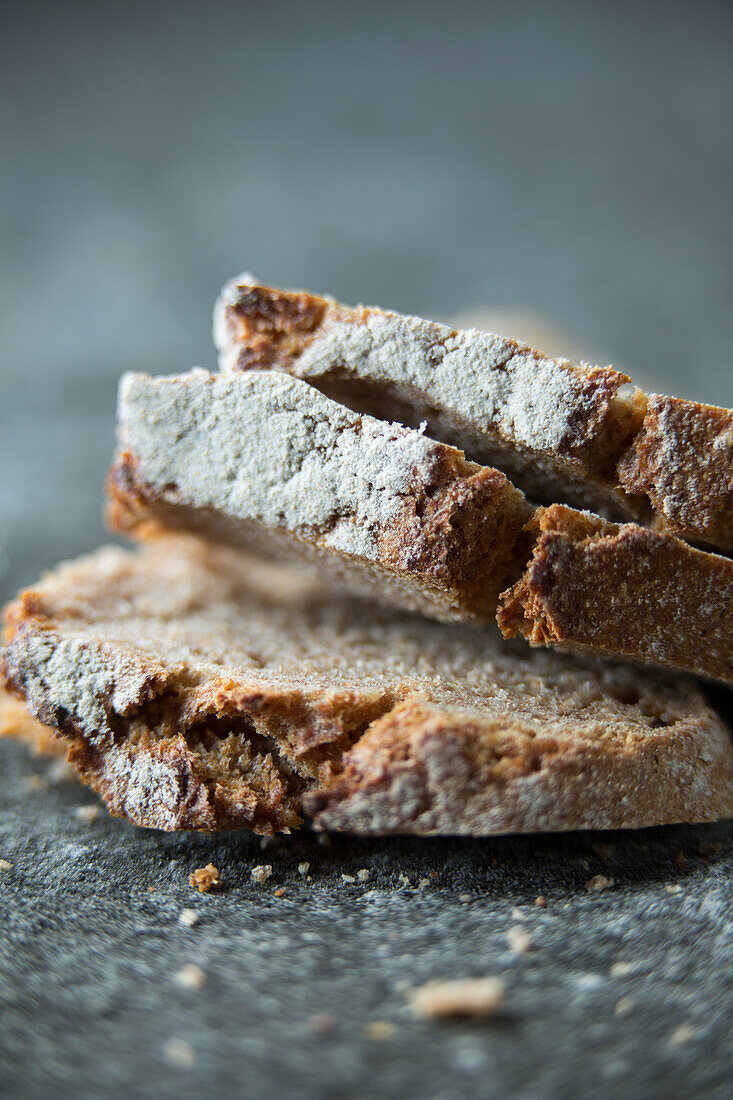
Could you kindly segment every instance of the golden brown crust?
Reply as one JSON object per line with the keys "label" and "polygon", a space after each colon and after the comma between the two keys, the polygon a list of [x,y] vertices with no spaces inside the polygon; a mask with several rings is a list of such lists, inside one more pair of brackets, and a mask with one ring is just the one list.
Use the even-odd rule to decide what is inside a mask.
{"label": "golden brown crust", "polygon": [[[627,396],[629,377],[608,367],[570,364],[500,336],[481,343],[483,334],[459,331],[375,308],[349,307],[328,298],[265,287],[243,277],[225,286],[215,311],[215,336],[225,370],[280,369],[302,377],[343,403],[386,419],[397,419],[414,426],[424,419],[432,436],[462,448],[471,459],[501,467],[533,499],[549,504],[557,500],[598,510],[618,520],[633,519],[705,546],[733,552],[733,411],[633,389]],[[450,384],[437,382],[433,364],[441,363],[447,345],[474,349],[455,367]],[[521,383],[507,382],[507,366],[517,360],[534,363],[539,378],[532,394],[531,375]],[[474,377],[476,354],[486,358],[486,375],[496,372],[499,376],[489,398]],[[369,332],[379,326],[388,328],[389,355],[382,347],[375,353]],[[518,430],[516,412],[521,405],[520,419],[528,417],[529,431]],[[514,386],[512,398],[504,408],[501,397],[507,385]],[[539,379],[543,365],[548,375]]]}
{"label": "golden brown crust", "polygon": [[538,511],[531,524],[536,540],[532,559],[520,580],[502,596],[497,619],[506,638],[521,633],[533,644],[588,648],[608,655],[675,668],[733,685],[733,560],[697,550],[676,539],[633,524],[618,526],[559,505]]}
{"label": "golden brown crust", "polygon": [[478,834],[520,830],[627,827],[677,820],[708,820],[733,813],[733,751],[726,728],[691,682],[504,644],[487,632],[436,624],[355,601],[332,600],[288,571],[244,561],[241,554],[170,538],[131,554],[111,549],[63,567],[21,597],[10,610],[5,646],[0,654],[0,677],[46,722],[52,721],[70,745],[70,758],[82,778],[101,794],[113,812],[141,825],[164,829],[249,827],[259,832],[290,831],[310,812],[317,827],[366,832],[460,832]]}
{"label": "golden brown crust", "polygon": [[709,782],[699,782],[703,773],[710,774],[707,753],[692,734],[681,739],[665,731],[655,739],[577,740],[561,729],[541,735],[522,720],[492,729],[470,717],[449,719],[421,700],[407,700],[374,725],[347,756],[344,770],[328,788],[306,793],[304,803],[319,828],[368,834],[408,831],[424,835],[444,833],[524,833],[566,828],[583,829],[643,827],[674,822],[705,820],[710,795],[724,808],[723,816],[733,813],[733,792],[724,766]]}
{"label": "golden brown crust", "polygon": [[[429,482],[416,481],[413,490],[405,495],[400,512],[386,523],[377,524],[376,554],[372,561],[347,555],[349,588],[358,592],[363,585],[377,597],[411,610],[420,609],[440,619],[472,619],[489,622],[494,616],[499,592],[521,572],[526,548],[522,531],[533,509],[500,471],[468,464],[453,450],[447,447]],[[138,460],[129,450],[120,450],[107,477],[107,522],[110,529],[142,540],[168,530],[186,532],[243,549],[258,551],[270,539],[288,560],[318,561],[320,568],[334,567],[338,576],[345,568],[344,555],[321,546],[318,531],[270,530],[255,518],[245,521],[217,509],[192,506],[180,498],[175,486],[149,484],[140,479]]]}
{"label": "golden brown crust", "polygon": [[652,393],[649,398],[642,428],[621,460],[618,469],[620,483],[628,492],[647,496],[655,511],[657,528],[693,541],[720,548],[728,552],[733,551],[733,411]]}

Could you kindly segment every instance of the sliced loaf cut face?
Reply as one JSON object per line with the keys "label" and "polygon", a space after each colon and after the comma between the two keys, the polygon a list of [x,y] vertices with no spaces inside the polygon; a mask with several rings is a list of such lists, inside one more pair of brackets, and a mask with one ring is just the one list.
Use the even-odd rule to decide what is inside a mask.
{"label": "sliced loaf cut face", "polygon": [[120,396],[120,449],[109,479],[111,528],[143,538],[170,530],[194,532],[211,540],[300,562],[327,576],[338,588],[441,619],[492,623],[497,613],[504,634],[522,633],[532,644],[578,646],[603,654],[678,669],[733,685],[733,560],[696,549],[675,537],[633,524],[615,525],[558,504],[535,513],[499,471],[467,463],[460,452],[414,431],[354,413],[300,381],[277,372],[219,376],[197,371],[182,376],[155,379],[140,375],[126,376]]}
{"label": "sliced loaf cut face", "polygon": [[524,497],[500,472],[468,463],[459,451],[415,431],[363,416],[335,403],[305,383],[274,371],[230,377],[198,371],[165,379],[128,374],[121,383],[119,403],[119,451],[109,479],[109,520],[113,529],[143,536],[155,527],[198,532],[212,539],[306,563],[313,570],[326,572],[341,587],[444,619],[493,620],[499,593],[520,575],[526,540],[521,532],[532,512]]}
{"label": "sliced loaf cut face", "polygon": [[733,560],[697,549],[680,540],[634,524],[615,525],[589,513],[556,505],[537,511],[529,525],[534,541],[533,555],[521,578],[501,598],[497,620],[506,638],[521,634],[532,644],[586,650],[620,658],[686,671],[733,686]]}
{"label": "sliced loaf cut face", "polygon": [[354,409],[414,426],[425,421],[432,436],[463,449],[470,459],[497,466],[535,500],[548,504],[559,501],[600,511],[612,519],[648,523],[699,544],[733,552],[733,412],[642,392],[620,371],[547,356],[515,340],[476,330],[458,331],[441,324],[370,307],[349,307],[326,297],[264,286],[245,274],[226,285],[214,310],[214,335],[223,371],[284,369]]}
{"label": "sliced loaf cut face", "polygon": [[434,623],[358,601],[336,600],[301,572],[248,559],[241,553],[185,539],[160,539],[134,552],[111,548],[57,569],[8,608],[0,676],[36,719],[68,739],[75,768],[116,813],[142,825],[165,829],[251,828],[263,833],[294,830],[307,815],[316,827],[363,833],[470,834],[616,828],[711,820],[733,814],[733,750],[727,728],[692,682],[503,642],[497,634]]}

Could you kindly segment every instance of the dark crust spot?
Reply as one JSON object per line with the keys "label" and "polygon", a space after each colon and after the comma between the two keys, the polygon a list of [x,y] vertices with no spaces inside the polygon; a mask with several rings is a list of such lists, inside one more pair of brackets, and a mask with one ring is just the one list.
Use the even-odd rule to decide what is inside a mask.
{"label": "dark crust spot", "polygon": [[305,340],[321,323],[328,305],[326,300],[304,292],[290,293],[259,286],[238,288],[235,300],[228,305],[229,322],[237,333],[239,347],[236,365],[238,369],[268,369],[276,360],[279,367],[291,362],[302,350]]}

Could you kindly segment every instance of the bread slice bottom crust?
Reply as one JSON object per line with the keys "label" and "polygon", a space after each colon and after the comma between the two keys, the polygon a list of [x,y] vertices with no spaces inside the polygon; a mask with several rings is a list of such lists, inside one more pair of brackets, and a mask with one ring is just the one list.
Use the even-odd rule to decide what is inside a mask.
{"label": "bread slice bottom crust", "polygon": [[169,538],[132,552],[111,548],[60,567],[22,595],[8,608],[0,675],[37,721],[63,735],[81,778],[101,794],[112,812],[143,826],[167,829],[251,828],[260,833],[289,832],[309,817],[315,828],[361,833],[470,834],[635,827],[733,816],[733,752],[728,729],[692,682],[503,642],[485,631],[430,622],[354,600],[333,600],[319,584],[295,572],[189,539]]}

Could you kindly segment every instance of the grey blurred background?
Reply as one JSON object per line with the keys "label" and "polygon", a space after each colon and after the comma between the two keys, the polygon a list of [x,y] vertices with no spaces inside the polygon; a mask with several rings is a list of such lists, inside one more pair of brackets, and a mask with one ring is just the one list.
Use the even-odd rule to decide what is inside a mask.
{"label": "grey blurred background", "polygon": [[115,380],[124,369],[167,372],[215,364],[209,329],[212,303],[223,280],[247,267],[263,279],[443,318],[474,306],[540,311],[618,364],[632,364],[667,388],[717,404],[733,404],[731,283],[733,243],[733,7],[727,3],[437,2],[209,2],[57,3],[1,4],[0,333],[0,598],[63,557],[93,548],[104,536],[100,515],[101,486],[113,443]]}

